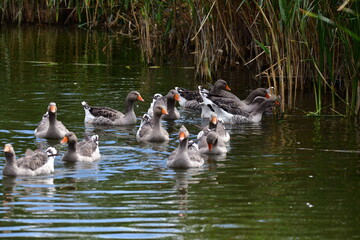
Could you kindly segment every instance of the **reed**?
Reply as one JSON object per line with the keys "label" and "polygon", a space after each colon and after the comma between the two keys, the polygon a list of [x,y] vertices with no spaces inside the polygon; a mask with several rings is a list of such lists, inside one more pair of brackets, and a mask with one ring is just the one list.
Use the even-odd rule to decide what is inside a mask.
{"label": "reed", "polygon": [[[243,65],[255,70],[254,78],[259,82],[263,81],[275,88],[275,94],[280,95],[283,107],[294,108],[297,100],[297,93],[311,88],[314,92],[315,109],[311,114],[322,115],[324,111],[342,112],[343,108],[348,115],[359,116],[360,98],[359,80],[360,30],[360,2],[345,0],[341,2],[337,1],[283,0],[276,1],[264,0],[238,1],[220,0],[176,0],[172,1],[156,0],[65,0],[5,0],[0,2],[0,13],[2,21],[19,24],[23,22],[42,23],[74,23],[87,28],[104,27],[132,37],[138,41],[143,51],[143,60],[149,64],[161,64],[162,59],[179,53],[193,54],[198,77],[209,80],[216,78],[221,70]],[[331,99],[330,105],[325,101]]]}

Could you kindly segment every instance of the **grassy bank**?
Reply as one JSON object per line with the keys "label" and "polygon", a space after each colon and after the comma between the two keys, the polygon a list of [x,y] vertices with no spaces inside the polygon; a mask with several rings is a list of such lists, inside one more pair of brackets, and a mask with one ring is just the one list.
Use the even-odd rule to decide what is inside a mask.
{"label": "grassy bank", "polygon": [[[164,1],[158,0],[127,0],[123,1],[117,0],[47,0],[5,0],[0,3],[0,13],[2,21],[17,24],[25,23],[76,24],[85,28],[103,27],[112,29],[122,34],[130,35],[138,40],[144,53],[144,60],[150,64],[157,64],[161,56],[167,56],[179,53],[193,54],[195,66],[199,77],[207,79],[217,78],[217,71],[224,69],[244,66],[257,70],[256,78],[267,81],[269,86],[274,86],[277,94],[281,95],[283,105],[292,108],[296,106],[296,93],[310,87],[314,91],[316,108],[312,114],[321,115],[324,107],[343,114],[359,116],[360,98],[360,60],[360,1],[356,0],[332,1],[283,0],[275,1],[265,0],[261,1],[187,0]],[[331,106],[324,106],[324,96],[331,97]]]}

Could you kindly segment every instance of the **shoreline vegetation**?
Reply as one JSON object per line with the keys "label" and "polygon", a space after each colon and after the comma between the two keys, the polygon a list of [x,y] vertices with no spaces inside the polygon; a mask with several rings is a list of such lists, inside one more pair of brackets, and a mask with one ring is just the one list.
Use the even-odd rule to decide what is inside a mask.
{"label": "shoreline vegetation", "polygon": [[5,0],[0,2],[0,14],[2,23],[20,25],[24,23],[74,25],[87,29],[100,28],[110,29],[118,34],[127,35],[138,41],[143,53],[144,61],[150,65],[157,65],[162,57],[180,54],[193,54],[197,77],[208,80],[216,79],[217,72],[223,69],[245,67],[256,70],[256,78],[266,80],[269,86],[273,86],[276,94],[281,96],[282,106],[286,106],[290,109],[295,106],[296,92],[311,88],[314,92],[316,110],[308,115],[321,116],[324,111],[323,97],[331,98],[331,112],[336,115],[356,116],[359,120],[360,93],[360,0],[327,1],[287,0],[272,1],[268,0],[236,1],[214,0],[176,0],[172,1],[158,0],[50,0]]}

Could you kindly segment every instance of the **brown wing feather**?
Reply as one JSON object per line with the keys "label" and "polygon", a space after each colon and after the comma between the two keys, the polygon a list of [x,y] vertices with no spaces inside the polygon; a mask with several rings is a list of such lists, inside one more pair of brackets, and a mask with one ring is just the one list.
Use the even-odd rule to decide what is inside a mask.
{"label": "brown wing feather", "polygon": [[117,110],[111,108],[105,107],[90,107],[90,109],[89,110],[92,115],[96,117],[104,117],[109,119],[113,121],[116,119],[117,119],[124,116],[124,114]]}
{"label": "brown wing feather", "polygon": [[48,157],[46,153],[39,151],[34,151],[33,154],[29,154],[30,153],[31,149],[30,151],[27,151],[28,155],[25,156],[16,160],[18,167],[23,168],[34,170],[35,170],[47,163],[48,159]]}

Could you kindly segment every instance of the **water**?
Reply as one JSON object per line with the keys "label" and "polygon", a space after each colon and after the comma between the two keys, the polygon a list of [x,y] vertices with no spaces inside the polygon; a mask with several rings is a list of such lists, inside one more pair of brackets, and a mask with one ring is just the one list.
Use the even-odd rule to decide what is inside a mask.
{"label": "water", "polygon": [[[136,88],[147,102],[137,104],[136,112],[139,117],[147,110],[153,94],[159,92],[164,94],[174,86],[195,88],[198,83],[194,82],[194,70],[190,61],[167,59],[165,66],[158,68],[149,68],[141,63],[141,53],[132,40],[101,32],[89,32],[78,29],[42,27],[20,28],[2,28],[0,32],[0,62],[2,94],[0,117],[0,144],[12,143],[18,156],[22,155],[27,148],[55,146],[61,154],[67,149],[64,145],[35,138],[33,132],[50,101],[56,102],[59,110],[58,118],[82,140],[84,133],[94,133],[100,136],[101,161],[90,163],[64,164],[58,156],[55,165],[55,173],[47,176],[10,178],[1,176],[0,187],[2,204],[0,208],[0,238],[52,238],[89,239],[108,238],[131,239],[359,239],[360,209],[358,202],[360,182],[359,166],[359,127],[349,120],[341,118],[305,118],[301,110],[292,112],[283,120],[278,122],[270,115],[265,116],[262,123],[228,127],[232,137],[227,155],[207,158],[203,168],[188,170],[174,170],[166,168],[166,158],[177,145],[176,134],[182,123],[188,128],[193,139],[202,123],[199,111],[181,110],[182,117],[179,121],[164,123],[172,138],[168,144],[139,144],[134,137],[138,126],[114,127],[102,127],[84,126],[84,113],[80,103],[84,100],[93,105],[103,105],[123,110],[123,100],[129,91]],[[242,80],[234,77],[227,79],[237,95],[244,99],[250,89],[258,86],[244,75]],[[306,111],[313,110],[308,97],[304,95],[297,108]],[[4,157],[0,158],[0,172],[4,165]]]}

